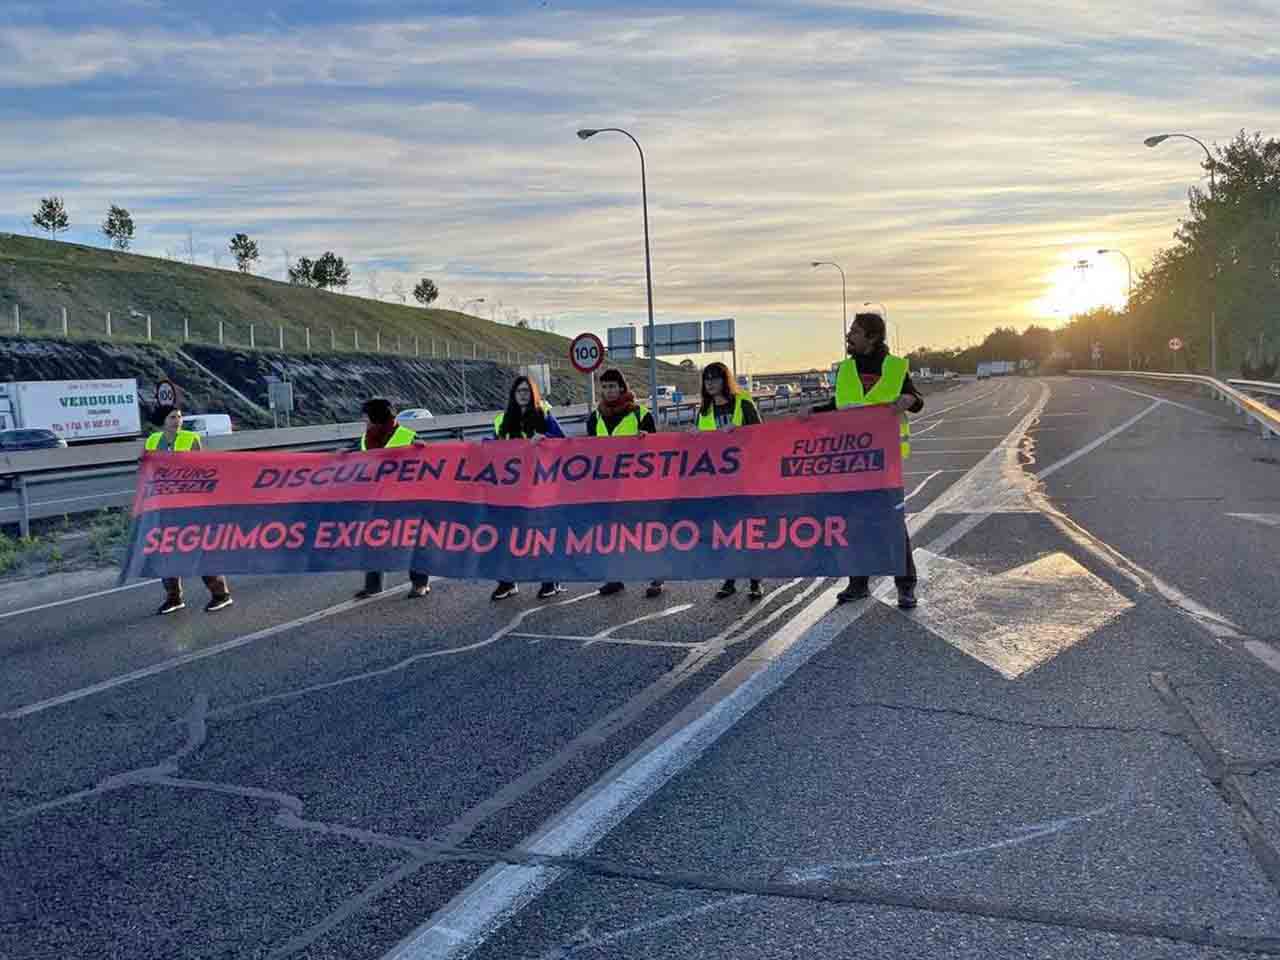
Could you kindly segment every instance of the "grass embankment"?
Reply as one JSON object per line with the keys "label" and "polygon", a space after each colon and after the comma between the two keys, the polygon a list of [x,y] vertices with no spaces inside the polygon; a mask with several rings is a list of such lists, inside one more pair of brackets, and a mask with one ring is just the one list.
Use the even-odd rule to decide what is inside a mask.
{"label": "grass embankment", "polygon": [[125,509],[103,509],[86,525],[83,517],[64,517],[33,521],[31,537],[12,537],[0,532],[0,577],[11,576],[25,577],[119,564],[125,548],[129,529],[129,511]]}
{"label": "grass embankment", "polygon": [[[286,353],[304,353],[308,328],[313,351],[354,351],[358,333],[360,352],[392,352],[413,356],[416,340],[422,356],[428,356],[434,340],[435,355],[509,361],[544,358],[567,368],[569,339],[557,334],[501,324],[456,311],[410,306],[302,287],[258,276],[117,251],[17,235],[0,235],[0,331],[12,332],[13,306],[18,305],[24,334],[62,334],[62,308],[66,309],[70,336],[103,338],[106,334],[106,313],[110,311],[113,338],[141,339],[146,337],[146,316],[150,314],[153,338],[180,343],[187,328],[192,340],[217,345],[220,320],[226,346],[248,347],[251,324],[257,349],[278,350],[282,328]],[[687,370],[660,363],[660,382],[692,386]],[[644,363],[621,363],[629,378],[643,383]]]}

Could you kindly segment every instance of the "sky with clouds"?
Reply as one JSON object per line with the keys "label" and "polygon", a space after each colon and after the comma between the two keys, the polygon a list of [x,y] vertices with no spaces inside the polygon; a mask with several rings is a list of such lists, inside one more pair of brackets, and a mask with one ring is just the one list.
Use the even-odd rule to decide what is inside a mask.
{"label": "sky with clouds", "polygon": [[871,6],[827,0],[684,4],[535,0],[504,2],[225,0],[217,5],[139,0],[6,1],[0,16],[0,231],[34,233],[30,218],[41,195],[64,195],[74,226],[65,239],[102,244],[97,228],[111,202],[129,208],[138,226],[135,250],[163,256],[185,247],[190,229],[200,263],[232,266],[226,239],[242,230],[258,240],[264,256],[256,271],[280,279],[286,257],[335,250],[353,267],[353,291],[367,295],[370,270],[386,298],[395,279],[434,278],[442,303],[482,296],[503,314],[553,318],[560,334],[641,321],[646,317],[639,158],[630,141],[613,133],[580,142],[578,127],[617,126],[630,130],[645,148],[657,321],[737,317],[740,362],[759,369],[825,364],[840,348],[840,274],[809,262],[832,259],[846,269],[850,309],[866,300],[883,301],[904,347],[960,344],[1000,324],[1059,323],[1075,308],[1123,296],[1125,262],[1106,256],[1085,273],[1071,265],[1100,246],[1124,249],[1139,270],[1172,235],[1203,154],[1185,139],[1147,150],[1143,137],[1173,129],[1224,142],[1241,128],[1280,137],[1280,40],[1273,0],[1157,1],[1121,7],[1071,0],[908,0]]}

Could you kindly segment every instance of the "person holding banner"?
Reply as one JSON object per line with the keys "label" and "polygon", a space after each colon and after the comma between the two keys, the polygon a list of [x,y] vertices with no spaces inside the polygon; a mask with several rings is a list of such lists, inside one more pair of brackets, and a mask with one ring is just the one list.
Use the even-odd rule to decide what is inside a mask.
{"label": "person holding banner", "polygon": [[[834,400],[813,408],[811,412],[818,413],[863,405],[892,404],[901,415],[900,438],[903,461],[910,456],[910,430],[906,414],[921,412],[925,402],[910,378],[908,360],[890,354],[886,345],[886,326],[883,316],[874,312],[858,312],[845,337],[848,356],[838,366]],[[903,574],[895,577],[899,607],[904,610],[916,607],[917,574],[908,532],[906,543],[906,568]],[[850,576],[848,586],[837,595],[837,601],[842,603],[870,597],[868,576]]]}
{"label": "person holding banner", "polygon": [[[536,384],[524,375],[515,378],[509,391],[508,401],[505,410],[497,415],[494,422],[494,432],[497,439],[523,439],[536,442],[545,437],[564,438],[565,434],[553,415],[549,404],[542,400]],[[499,601],[517,595],[519,591],[516,583],[509,581],[499,581],[491,596],[491,601]],[[539,600],[548,599],[563,591],[563,587],[555,581],[543,581],[537,595]]]}
{"label": "person holding banner", "polygon": [[[417,439],[416,432],[396,422],[390,402],[383,398],[373,398],[365,402],[362,409],[367,427],[358,444],[358,451],[412,446]],[[382,571],[371,571],[365,573],[365,586],[355,594],[355,599],[364,600],[380,594],[384,588],[384,577]],[[424,598],[430,591],[430,578],[428,573],[410,570],[411,589],[408,596],[412,599]]]}
{"label": "person holding banner", "polygon": [[[621,437],[658,433],[652,412],[637,402],[620,370],[610,367],[600,375],[599,384],[601,398],[596,409],[589,414],[586,425],[586,436],[591,437]],[[623,582],[608,582],[599,587],[599,595],[606,596],[617,594],[625,589]],[[663,580],[652,580],[646,590],[646,598],[656,598],[663,593]]]}
{"label": "person holding banner", "polygon": [[[701,402],[694,428],[698,432],[731,431],[737,428],[761,423],[762,419],[752,398],[744,392],[738,390],[737,385],[725,364],[717,361],[707,365],[702,372]],[[728,598],[737,592],[735,579],[730,578],[725,580],[714,596],[720,599]],[[760,600],[764,595],[761,580],[751,578],[749,592],[750,600]]]}
{"label": "person holding banner", "polygon": [[[183,414],[178,406],[160,408],[163,426],[161,430],[152,433],[145,442],[145,451],[178,453],[203,449],[199,433],[182,429]],[[202,578],[210,593],[210,599],[205,608],[206,612],[216,612],[232,605],[233,601],[226,578],[218,575],[207,575]],[[157,615],[167,615],[186,608],[181,577],[165,577],[162,581],[166,596],[164,601],[157,611]]]}

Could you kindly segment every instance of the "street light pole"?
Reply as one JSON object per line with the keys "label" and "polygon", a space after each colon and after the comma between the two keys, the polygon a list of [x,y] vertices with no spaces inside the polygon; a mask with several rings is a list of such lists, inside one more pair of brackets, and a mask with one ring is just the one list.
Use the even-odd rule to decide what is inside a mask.
{"label": "street light pole", "polygon": [[1126,312],[1129,316],[1127,325],[1128,333],[1128,370],[1133,371],[1133,320],[1130,312],[1132,305],[1132,264],[1128,255],[1118,249],[1106,248],[1097,249],[1098,255],[1116,254],[1123,257],[1127,265],[1128,279]]}
{"label": "street light pole", "polygon": [[[1172,133],[1152,136],[1145,139],[1144,144],[1151,149],[1171,138],[1180,138],[1189,140],[1199,145],[1206,154],[1211,180],[1210,199],[1216,199],[1216,162],[1209,148],[1199,138],[1183,133]],[[1217,288],[1217,252],[1215,243],[1212,251],[1213,261],[1213,271],[1211,276],[1213,300],[1211,307],[1211,374],[1216,376],[1218,369],[1216,343],[1216,310]]]}
{"label": "street light pole", "polygon": [[843,339],[841,345],[842,353],[846,348],[845,342],[847,339],[847,306],[846,277],[845,272],[840,265],[830,261],[811,261],[811,267],[816,268],[820,266],[826,265],[834,267],[840,272],[842,284],[842,335]]}
{"label": "street light pole", "polygon": [[640,157],[642,189],[642,205],[644,233],[647,304],[648,311],[650,404],[654,406],[656,417],[657,389],[656,335],[654,320],[649,227],[647,209],[647,184],[644,153],[637,139],[629,132],[621,128],[605,128],[577,130],[577,136],[583,141],[601,132],[616,132],[628,137],[636,147]]}

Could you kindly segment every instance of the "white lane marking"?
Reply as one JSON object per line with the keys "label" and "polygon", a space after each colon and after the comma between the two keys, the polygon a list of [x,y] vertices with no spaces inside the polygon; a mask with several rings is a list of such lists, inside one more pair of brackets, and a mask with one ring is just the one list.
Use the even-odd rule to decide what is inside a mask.
{"label": "white lane marking", "polygon": [[924,435],[947,421],[943,418],[938,420],[919,429],[912,429],[912,441],[914,442]]}
{"label": "white lane marking", "polygon": [[[414,654],[388,666],[342,677],[337,679],[293,689],[220,708],[211,715],[220,716],[246,709],[292,699],[313,693],[329,690],[401,671],[421,661],[457,655],[488,647],[511,633],[526,619],[534,613],[569,605],[598,596],[598,591],[593,590],[571,598],[540,606],[528,608],[518,613],[505,625],[486,638],[469,644]],[[398,589],[408,590],[407,584]]]}
{"label": "white lane marking", "polygon": [[1078,459],[1086,455],[1132,426],[1163,405],[1167,402],[1158,398],[1155,402],[1116,427],[1100,436],[1090,443],[1069,454],[1035,474],[1036,480],[1042,480]]}
{"label": "white lane marking", "polygon": [[1114,384],[1109,384],[1113,389],[1151,400],[1159,401],[1181,409],[1220,421],[1229,422],[1229,418],[1209,412],[1157,395],[1153,395]]}
{"label": "white lane marking", "polygon": [[692,608],[695,604],[687,603],[666,608],[657,612],[647,614],[626,622],[608,627],[589,638],[582,638],[588,641],[586,645],[611,637],[615,631],[639,624],[676,615]]}
{"label": "white lane marking", "polygon": [[1035,823],[1022,825],[1013,829],[1010,836],[991,842],[952,849],[893,858],[877,858],[824,865],[804,870],[787,870],[786,874],[788,881],[800,883],[831,879],[834,873],[844,870],[859,870],[916,865],[962,858],[1015,846],[1062,832],[1071,826],[1105,814],[1132,798],[1132,784],[1121,796],[1114,800],[1077,813]]}
{"label": "white lane marking", "polygon": [[624,638],[613,636],[601,637],[590,637],[573,635],[514,632],[508,635],[519,639],[527,639],[531,641],[556,640],[581,643],[585,647],[597,644],[688,649],[703,647],[707,641],[664,641]]}
{"label": "white lane marking", "polygon": [[59,607],[66,605],[151,585],[159,582],[159,580],[152,579],[106,589],[78,596],[67,598],[9,612],[0,613],[0,620]]}
{"label": "white lane marking", "polygon": [[1001,388],[996,388],[987,392],[941,409],[936,411],[929,411],[921,414],[918,419],[924,420],[939,416],[950,411],[958,408],[984,399],[991,396]]}
{"label": "white lane marking", "polygon": [[[829,587],[782,626],[767,643],[775,654],[751,665],[750,672],[725,695],[621,771],[607,775],[520,845],[530,853],[557,856],[581,855],[707,749],[871,607],[871,600],[835,610],[831,609],[840,585]],[[540,866],[506,865],[492,867],[386,954],[384,960],[445,960],[470,953],[505,921],[537,897],[562,874],[563,869]],[[1026,429],[1047,403],[1049,388],[1042,383],[1038,404],[1010,433],[1010,440]],[[991,510],[956,524],[968,532]],[[996,449],[987,459],[1006,460],[1010,450]],[[957,483],[959,487],[982,471],[981,463]],[[927,547],[942,553],[948,533]],[[954,543],[963,533],[956,533],[947,543]]]}
{"label": "white lane marking", "polygon": [[598,936],[588,934],[587,938],[551,950],[540,956],[539,960],[566,960],[579,953],[603,947],[645,933],[650,933],[705,914],[718,911],[735,904],[758,898],[756,894],[739,894],[714,900],[700,906],[660,917],[621,930]]}
{"label": "white lane marking", "polygon": [[944,471],[938,470],[927,475],[923,481],[921,481],[917,487],[904,497],[904,503],[908,501],[918,494],[929,482],[941,474]]}
{"label": "white lane marking", "polygon": [[[81,688],[0,714],[0,719],[18,719],[104,692],[205,659],[223,654],[247,645],[354,609],[371,602],[367,600],[348,600],[301,617],[205,648],[163,661]],[[382,600],[408,591],[409,584],[385,590],[378,598]]]}
{"label": "white lane marking", "polygon": [[1270,526],[1280,527],[1280,514],[1238,513],[1226,513],[1228,517],[1247,520]]}
{"label": "white lane marking", "polygon": [[1012,416],[1023,406],[1030,400],[1031,394],[1027,393],[1014,407],[1009,410],[1006,416]]}
{"label": "white lane marking", "polygon": [[1275,672],[1280,673],[1280,651],[1261,641],[1253,640],[1245,640],[1242,645],[1247,651]]}
{"label": "white lane marking", "polygon": [[902,473],[904,477],[926,476],[931,477],[941,474],[958,473],[967,473],[969,468],[941,468],[933,471],[910,471]]}

